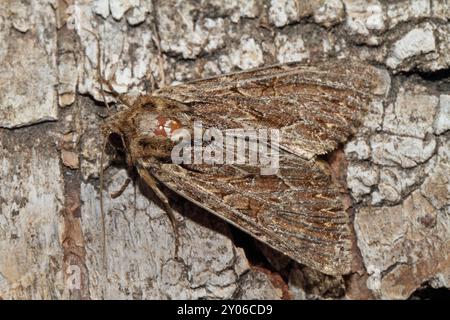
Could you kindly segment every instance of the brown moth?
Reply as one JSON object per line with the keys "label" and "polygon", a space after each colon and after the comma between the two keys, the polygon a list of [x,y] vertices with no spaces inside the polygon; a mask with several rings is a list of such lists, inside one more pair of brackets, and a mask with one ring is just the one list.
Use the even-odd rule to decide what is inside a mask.
{"label": "brown moth", "polygon": [[[353,61],[341,60],[312,65],[297,63],[277,65],[199,80],[160,89],[148,95],[140,96],[129,108],[110,117],[103,127],[104,134],[117,150],[125,155],[127,165],[134,168],[141,178],[155,193],[162,202],[176,231],[176,223],[167,197],[160,187],[165,186],[183,197],[299,262],[327,274],[344,274],[350,271],[351,243],[348,214],[344,207],[345,190],[332,179],[329,165],[319,157],[335,149],[357,130],[376,84],[376,69]],[[249,127],[278,129],[281,135],[279,143],[279,170],[275,175],[261,175],[259,166],[244,164],[176,164],[171,161],[171,152],[177,143],[171,136],[181,127],[192,132],[194,121],[200,121],[204,127],[224,130]]]}

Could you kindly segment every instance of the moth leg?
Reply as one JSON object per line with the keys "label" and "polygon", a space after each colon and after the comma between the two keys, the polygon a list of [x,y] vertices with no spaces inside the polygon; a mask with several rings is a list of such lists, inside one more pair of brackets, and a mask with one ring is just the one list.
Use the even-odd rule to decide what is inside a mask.
{"label": "moth leg", "polygon": [[110,197],[114,199],[117,198],[124,193],[123,192],[126,190],[126,189],[131,181],[131,179],[129,178],[127,178],[124,183],[118,191],[111,193]]}
{"label": "moth leg", "polygon": [[178,257],[179,239],[179,235],[177,222],[173,211],[168,200],[167,196],[158,188],[157,183],[153,177],[146,171],[138,168],[139,175],[152,190],[159,199],[163,204],[166,211],[171,222],[175,237],[175,257]]}

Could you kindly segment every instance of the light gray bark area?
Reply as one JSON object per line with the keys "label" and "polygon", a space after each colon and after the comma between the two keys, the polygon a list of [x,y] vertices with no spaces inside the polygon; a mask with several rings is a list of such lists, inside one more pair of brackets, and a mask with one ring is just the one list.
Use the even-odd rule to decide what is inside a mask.
{"label": "light gray bark area", "polygon": [[[423,286],[450,288],[450,84],[448,77],[450,58],[450,6],[443,1],[433,0],[386,1],[352,0],[174,0],[156,1],[132,0],[79,0],[9,1],[0,2],[0,241],[0,298],[88,299],[253,298],[257,299],[366,298],[405,299]],[[102,228],[99,181],[102,140],[99,127],[108,112],[103,105],[98,73],[113,84],[114,90],[132,97],[156,87],[208,76],[280,62],[314,59],[328,56],[358,58],[379,66],[383,81],[376,93],[385,97],[373,101],[360,132],[343,148],[347,164],[346,179],[353,201],[355,239],[353,272],[345,277],[331,277],[296,263],[236,232],[229,225],[188,203],[180,202],[175,207],[180,226],[181,260],[174,259],[174,237],[169,219],[142,184],[131,184],[119,198],[111,199],[110,193],[119,190],[128,173],[116,166],[108,166],[104,172],[105,235]],[[113,96],[106,94],[109,103]]]}

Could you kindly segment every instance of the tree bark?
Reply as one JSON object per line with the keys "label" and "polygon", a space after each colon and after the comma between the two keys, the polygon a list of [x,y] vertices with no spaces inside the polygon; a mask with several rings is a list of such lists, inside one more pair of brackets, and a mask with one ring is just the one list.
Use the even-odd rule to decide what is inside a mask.
{"label": "tree bark", "polygon": [[[313,298],[398,299],[419,296],[422,288],[450,288],[450,94],[449,89],[450,40],[449,7],[436,0],[385,2],[342,0],[241,0],[181,1],[74,0],[16,1],[0,1],[0,171],[0,299],[197,299],[202,298],[309,299]],[[104,106],[99,76],[111,82],[115,90],[130,98],[164,85],[281,62],[314,60],[329,57],[352,57],[377,65],[384,79],[377,92],[385,97],[373,102],[357,135],[329,158],[348,186],[352,201],[354,236],[354,264],[351,274],[332,277],[298,264],[253,240],[222,221],[184,201],[176,202],[176,217],[180,224],[182,262],[173,258],[174,239],[170,220],[138,180],[128,186],[120,197],[113,199],[108,195],[120,189],[129,174],[116,164],[100,169],[102,146],[101,123],[113,112]],[[105,234],[100,209],[100,175],[104,173]],[[107,91],[108,102],[115,100]]]}

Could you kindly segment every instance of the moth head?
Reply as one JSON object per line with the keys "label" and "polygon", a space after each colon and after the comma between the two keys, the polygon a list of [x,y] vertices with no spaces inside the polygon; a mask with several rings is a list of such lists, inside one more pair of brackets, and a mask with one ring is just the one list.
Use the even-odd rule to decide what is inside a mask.
{"label": "moth head", "polygon": [[108,145],[114,149],[116,154],[123,155],[128,164],[144,158],[153,158],[164,159],[170,157],[172,148],[183,138],[187,130],[189,121],[183,116],[183,112],[175,103],[170,100],[157,97],[143,96],[130,108],[117,113],[106,121],[102,128],[104,136],[107,138]]}

